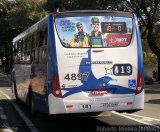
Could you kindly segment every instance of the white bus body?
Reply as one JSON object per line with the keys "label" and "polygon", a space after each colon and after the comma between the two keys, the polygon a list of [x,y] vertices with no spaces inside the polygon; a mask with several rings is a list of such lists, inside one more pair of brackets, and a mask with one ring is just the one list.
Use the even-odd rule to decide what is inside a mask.
{"label": "white bus body", "polygon": [[[133,13],[123,12],[91,11],[73,11],[71,12],[62,12],[55,16],[51,14],[14,39],[13,42],[16,48],[17,43],[28,37],[32,36],[36,32],[40,31],[43,27],[47,27],[47,43],[42,46],[40,42],[36,42],[36,45],[40,45],[37,49],[31,46],[31,50],[27,50],[29,55],[28,57],[29,63],[26,59],[25,64],[15,64],[13,72],[13,84],[17,97],[30,105],[32,110],[43,112],[50,114],[81,113],[94,112],[109,111],[113,110],[118,111],[132,111],[144,109],[144,92],[142,48],[137,18]],[[41,56],[44,48],[46,61],[44,63],[40,63],[40,57],[39,58],[38,62],[33,61],[36,55]],[[97,38],[95,31],[94,26],[96,23],[99,36]],[[83,28],[83,32],[77,33],[79,28]],[[23,50],[18,53],[22,54]]]}

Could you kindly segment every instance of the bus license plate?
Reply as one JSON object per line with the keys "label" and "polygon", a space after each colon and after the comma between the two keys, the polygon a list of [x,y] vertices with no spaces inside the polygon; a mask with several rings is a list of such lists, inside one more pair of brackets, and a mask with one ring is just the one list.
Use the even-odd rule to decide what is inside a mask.
{"label": "bus license plate", "polygon": [[113,67],[113,74],[116,76],[126,76],[129,75],[127,76],[132,75],[132,66],[129,64],[115,64]]}
{"label": "bus license plate", "polygon": [[91,91],[91,94],[94,95],[101,95],[108,94],[108,91],[106,90],[95,90]]}
{"label": "bus license plate", "polygon": [[80,109],[92,109],[93,108],[93,104],[82,104],[81,106],[80,104]]}

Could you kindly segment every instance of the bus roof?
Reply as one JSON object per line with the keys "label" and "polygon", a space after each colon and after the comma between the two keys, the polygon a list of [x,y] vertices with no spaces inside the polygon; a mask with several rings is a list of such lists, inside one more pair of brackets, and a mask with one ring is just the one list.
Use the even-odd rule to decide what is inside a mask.
{"label": "bus roof", "polygon": [[69,17],[73,16],[77,16],[77,12],[78,14],[78,16],[84,16],[84,14],[87,15],[93,15],[91,14],[100,16],[107,13],[109,15],[119,16],[123,16],[126,17],[124,16],[131,17],[131,13],[133,12],[129,12],[115,11],[101,10],[75,10],[73,11],[65,11],[58,14],[57,17],[64,17],[71,16]]}

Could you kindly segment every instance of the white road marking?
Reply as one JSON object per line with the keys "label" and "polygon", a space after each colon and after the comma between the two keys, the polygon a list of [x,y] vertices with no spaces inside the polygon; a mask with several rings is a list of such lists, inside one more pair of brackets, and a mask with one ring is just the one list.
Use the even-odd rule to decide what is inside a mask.
{"label": "white road marking", "polygon": [[117,112],[113,111],[111,111],[112,113],[126,118],[133,120],[142,124],[143,124],[147,125],[152,126],[160,130],[160,127],[149,123],[143,121],[138,119],[133,118],[127,115],[121,114]]}
{"label": "white road marking", "polygon": [[13,130],[9,129],[3,129],[2,132],[13,132]]}
{"label": "white road marking", "polygon": [[133,114],[129,114],[125,113],[125,114],[133,116],[142,118],[150,120],[154,121],[152,120],[156,121],[159,121],[160,123],[160,119],[153,118],[144,116]]}
{"label": "white road marking", "polygon": [[31,131],[32,132],[40,132],[38,130],[34,125],[23,112],[17,105],[17,104],[14,103],[10,97],[0,90],[0,93],[4,95],[5,97],[6,95],[6,97],[11,103],[15,109],[23,119],[28,127]]}
{"label": "white road marking", "polygon": [[12,89],[7,89],[5,90],[10,91]]}
{"label": "white road marking", "polygon": [[8,120],[4,120],[2,121],[3,123],[2,122],[3,131],[6,129],[13,131],[14,130],[10,129],[10,126],[8,122],[6,121]]}

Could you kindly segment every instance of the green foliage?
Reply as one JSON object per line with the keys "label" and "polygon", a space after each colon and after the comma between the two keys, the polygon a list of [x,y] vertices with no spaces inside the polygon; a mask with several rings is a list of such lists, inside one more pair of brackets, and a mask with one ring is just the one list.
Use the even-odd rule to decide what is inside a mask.
{"label": "green foliage", "polygon": [[[145,35],[142,40],[143,55],[144,61],[144,65],[149,66],[156,66],[157,64],[157,56],[151,51],[147,41],[147,39]],[[141,32],[144,32],[144,30],[143,28]]]}
{"label": "green foliage", "polygon": [[44,6],[46,2],[45,0],[9,0],[11,1],[5,0],[0,0],[0,16],[1,14],[0,21],[0,41],[3,41],[2,45],[5,41],[6,42],[9,44],[13,38],[14,37],[38,21],[42,18],[47,15],[47,13],[44,9]]}
{"label": "green foliage", "polygon": [[4,48],[5,50],[5,55],[7,59],[6,60],[6,65],[11,65],[12,49],[12,45],[11,43],[13,38],[26,29],[38,21],[42,18],[47,15],[47,12],[44,10],[44,6],[46,2],[45,0],[0,0],[0,30],[1,28],[0,33],[0,57],[1,59],[4,55]]}
{"label": "green foliage", "polygon": [[[44,10],[47,8],[48,12],[53,11],[58,8],[60,8],[60,11],[69,10],[88,10],[93,9],[108,10],[133,11],[139,16],[142,28],[141,29],[144,54],[144,63],[150,65],[157,65],[157,57],[153,54],[155,53],[156,55],[160,55],[160,36],[159,29],[160,31],[160,26],[157,25],[157,23],[160,19],[160,0],[130,0],[130,2],[127,0],[73,0],[0,0],[0,35],[0,40],[1,46],[5,47],[7,49],[11,49],[11,42],[13,38],[26,29],[38,21],[48,13]],[[147,37],[149,37],[151,35],[154,43],[148,43],[148,41]],[[8,50],[6,54],[9,55],[10,51]],[[0,52],[2,52],[2,50],[0,50]]]}
{"label": "green foliage", "polygon": [[[144,63],[145,65],[156,66],[158,65],[158,58],[153,52],[150,48],[150,47],[147,40],[147,31],[143,37],[142,41],[143,45],[141,46],[143,46],[144,56]],[[160,49],[160,34],[159,29],[160,31],[160,26],[159,24],[155,24],[153,30],[153,35],[152,33],[154,40],[152,40],[156,42],[157,49],[157,51],[159,47]],[[143,33],[145,28],[142,28],[141,32]]]}
{"label": "green foliage", "polygon": [[35,23],[48,14],[47,13],[44,9],[45,1],[45,0],[16,0],[14,1],[16,2],[12,3],[12,7],[8,12],[8,19],[10,26],[13,30],[15,30],[19,32],[23,32],[22,31]]}
{"label": "green foliage", "polygon": [[144,52],[143,56],[144,58],[144,65],[149,66],[157,66],[157,61],[158,63],[157,57],[151,50],[147,52]]}
{"label": "green foliage", "polygon": [[84,0],[47,0],[47,5],[46,3],[47,10],[51,11],[52,13],[56,7],[57,9],[57,5],[58,5],[61,11],[65,11],[78,10],[119,10],[123,11],[121,10],[126,10],[126,6],[125,2],[124,2],[121,0],[86,0],[88,1]]}
{"label": "green foliage", "polygon": [[0,30],[1,28],[0,33],[0,42],[1,46],[0,44],[1,47],[7,45],[5,44],[9,43],[10,39],[9,39],[6,37],[10,34],[8,34],[9,29],[8,25],[8,21],[7,17],[8,9],[10,5],[10,3],[6,0],[0,0],[0,17],[1,15],[0,20]]}

